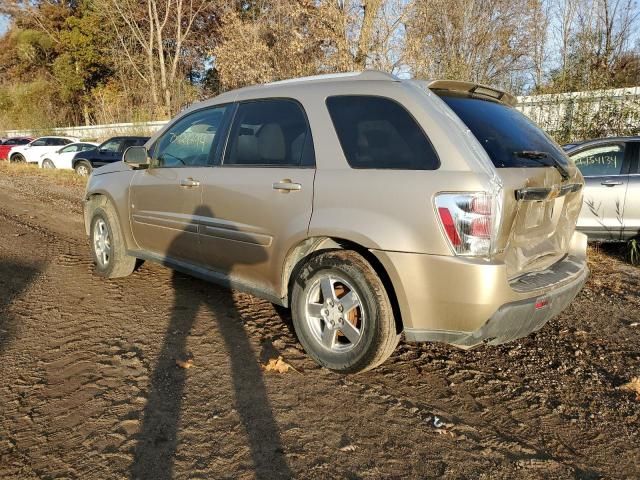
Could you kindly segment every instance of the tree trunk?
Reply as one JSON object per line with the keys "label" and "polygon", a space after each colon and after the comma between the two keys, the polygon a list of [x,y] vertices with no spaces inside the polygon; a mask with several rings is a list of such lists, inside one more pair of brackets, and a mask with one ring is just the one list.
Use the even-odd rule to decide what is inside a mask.
{"label": "tree trunk", "polygon": [[369,52],[373,31],[374,21],[382,4],[382,0],[363,0],[362,6],[363,12],[363,19],[358,41],[357,52],[354,61],[356,67],[362,69],[366,68],[366,64]]}

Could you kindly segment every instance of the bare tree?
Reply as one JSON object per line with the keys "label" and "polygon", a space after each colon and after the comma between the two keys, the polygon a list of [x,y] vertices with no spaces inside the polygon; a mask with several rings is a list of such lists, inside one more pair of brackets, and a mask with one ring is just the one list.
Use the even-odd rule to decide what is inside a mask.
{"label": "bare tree", "polygon": [[165,115],[171,115],[176,106],[173,101],[172,92],[175,88],[178,77],[180,62],[184,55],[185,44],[192,38],[195,21],[217,4],[212,0],[146,0],[142,2],[135,0],[101,0],[107,3],[105,12],[116,32],[123,53],[135,74],[148,85],[155,105],[162,105]]}
{"label": "bare tree", "polygon": [[522,82],[522,76],[526,73],[531,49],[535,41],[536,23],[540,18],[541,0],[417,0],[407,25],[407,59],[415,76],[453,78],[500,84],[509,88]]}

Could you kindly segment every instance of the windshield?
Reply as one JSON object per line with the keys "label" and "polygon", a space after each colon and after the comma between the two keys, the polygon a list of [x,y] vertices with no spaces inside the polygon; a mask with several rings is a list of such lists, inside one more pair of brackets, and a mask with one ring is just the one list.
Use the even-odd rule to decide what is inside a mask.
{"label": "windshield", "polygon": [[468,94],[462,94],[449,91],[433,91],[452,109],[471,131],[483,147],[497,168],[536,167],[543,165],[552,165],[552,158],[564,165],[568,165],[565,153],[538,127],[524,115],[516,109],[495,101],[474,97]]}

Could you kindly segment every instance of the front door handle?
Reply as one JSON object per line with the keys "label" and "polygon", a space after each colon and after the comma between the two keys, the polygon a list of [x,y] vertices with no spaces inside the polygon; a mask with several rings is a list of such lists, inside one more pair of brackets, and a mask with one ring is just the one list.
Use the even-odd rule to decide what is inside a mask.
{"label": "front door handle", "polygon": [[623,182],[622,181],[612,180],[605,180],[601,182],[601,185],[609,187],[617,186],[618,185],[622,185]]}
{"label": "front door handle", "polygon": [[180,186],[185,187],[198,187],[200,184],[200,182],[192,178],[187,178],[185,179],[181,179],[180,182]]}
{"label": "front door handle", "polygon": [[279,182],[273,183],[273,189],[278,190],[284,193],[287,193],[291,191],[298,191],[302,189],[302,185],[299,183],[295,183],[288,179],[284,179]]}

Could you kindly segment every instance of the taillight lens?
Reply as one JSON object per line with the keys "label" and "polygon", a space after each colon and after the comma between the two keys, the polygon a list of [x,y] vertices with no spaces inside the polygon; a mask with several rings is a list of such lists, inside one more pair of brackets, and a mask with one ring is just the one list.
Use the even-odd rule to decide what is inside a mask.
{"label": "taillight lens", "polygon": [[494,197],[485,193],[457,194],[449,193],[437,194],[435,199],[437,212],[444,231],[454,252],[460,255],[483,256],[489,255],[492,251],[495,222],[495,212]]}

